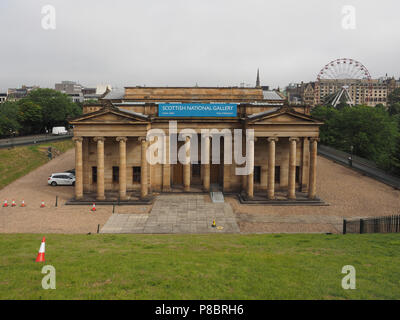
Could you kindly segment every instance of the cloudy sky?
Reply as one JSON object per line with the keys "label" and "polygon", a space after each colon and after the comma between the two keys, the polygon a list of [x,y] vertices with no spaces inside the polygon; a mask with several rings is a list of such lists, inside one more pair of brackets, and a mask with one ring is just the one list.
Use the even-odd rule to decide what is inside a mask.
{"label": "cloudy sky", "polygon": [[[396,0],[278,0],[145,0],[0,0],[0,90],[4,91],[9,87],[37,84],[44,87],[54,87],[54,83],[63,80],[74,80],[89,86],[107,82],[116,87],[140,85],[157,86],[224,86],[247,84],[255,85],[256,69],[260,68],[262,84],[280,88],[291,82],[310,81],[315,79],[320,69],[331,60],[344,57],[356,59],[365,64],[374,78],[389,74],[400,78],[400,21],[398,17],[400,10],[400,1]],[[46,5],[52,5],[56,11],[56,29],[45,30],[42,26],[42,8]],[[344,29],[342,9],[345,5],[355,6],[356,29]]]}

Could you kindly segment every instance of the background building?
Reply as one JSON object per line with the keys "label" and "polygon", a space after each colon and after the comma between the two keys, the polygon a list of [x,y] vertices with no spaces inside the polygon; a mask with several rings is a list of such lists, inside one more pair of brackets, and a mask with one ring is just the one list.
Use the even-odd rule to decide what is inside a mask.
{"label": "background building", "polygon": [[102,84],[98,85],[94,88],[95,87],[85,87],[77,82],[71,81],[63,81],[60,83],[55,83],[55,90],[66,94],[70,96],[73,101],[77,103],[81,103],[94,100],[97,101],[101,96],[105,94],[107,90],[110,91],[112,86]]}
{"label": "background building", "polygon": [[400,86],[400,79],[396,81],[394,77],[381,77],[383,78],[369,80],[363,79],[359,80],[357,79],[337,80],[323,79],[318,82],[314,82],[295,84],[290,84],[286,89],[286,93],[289,104],[294,105],[309,105],[313,106],[326,104],[344,87],[346,87],[350,97],[354,104],[357,105],[364,104],[362,105],[374,106],[381,104],[387,107],[387,100],[388,96],[392,91]]}
{"label": "background building", "polygon": [[39,86],[30,86],[22,85],[22,87],[20,88],[9,88],[7,92],[7,100],[10,101],[17,101],[27,96],[30,91],[40,88]]}
{"label": "background building", "polygon": [[6,101],[7,99],[7,93],[0,93],[0,103],[2,103]]}

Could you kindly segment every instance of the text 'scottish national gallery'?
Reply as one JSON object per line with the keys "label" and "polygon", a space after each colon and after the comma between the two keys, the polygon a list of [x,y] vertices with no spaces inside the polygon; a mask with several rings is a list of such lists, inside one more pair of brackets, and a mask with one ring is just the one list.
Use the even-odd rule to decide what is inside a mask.
{"label": "text 'scottish national gallery'", "polygon": [[123,92],[113,91],[106,94],[98,103],[84,106],[83,115],[70,121],[74,128],[76,167],[75,201],[95,199],[99,201],[144,201],[156,193],[171,192],[200,192],[219,191],[238,194],[245,201],[276,201],[280,199],[286,201],[312,201],[316,199],[316,171],[317,145],[320,123],[311,117],[309,106],[289,107],[280,92],[265,90],[260,87],[251,88],[233,87],[126,87]]}

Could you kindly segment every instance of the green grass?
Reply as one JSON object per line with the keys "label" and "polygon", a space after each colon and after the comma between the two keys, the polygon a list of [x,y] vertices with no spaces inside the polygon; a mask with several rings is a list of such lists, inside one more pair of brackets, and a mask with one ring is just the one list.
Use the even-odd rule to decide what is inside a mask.
{"label": "green grass", "polygon": [[[57,275],[57,290],[45,290],[41,288],[41,269],[44,264],[34,262],[41,240],[41,235],[22,234],[0,236],[0,299],[400,299],[400,234],[340,235],[49,235],[46,239],[46,264],[55,266]],[[354,265],[357,273],[356,290],[344,290],[341,286],[341,279],[345,276],[341,272],[343,265]]]}
{"label": "green grass", "polygon": [[48,161],[47,152],[47,147],[51,146],[62,152],[64,152],[73,147],[73,140],[64,140],[62,141],[26,146],[21,146],[10,149],[0,149],[0,189],[42,165]]}

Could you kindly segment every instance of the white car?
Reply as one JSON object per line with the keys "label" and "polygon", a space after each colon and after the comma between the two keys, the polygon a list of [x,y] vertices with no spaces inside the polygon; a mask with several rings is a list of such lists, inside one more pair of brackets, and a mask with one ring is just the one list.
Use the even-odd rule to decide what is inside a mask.
{"label": "white car", "polygon": [[62,185],[70,185],[74,186],[75,184],[75,176],[71,173],[53,173],[48,179],[48,184],[53,186]]}
{"label": "white car", "polygon": [[65,127],[53,127],[52,130],[52,134],[55,135],[64,135],[68,134],[68,132]]}

